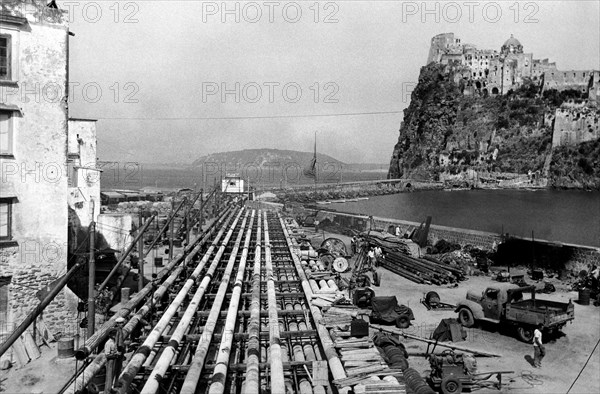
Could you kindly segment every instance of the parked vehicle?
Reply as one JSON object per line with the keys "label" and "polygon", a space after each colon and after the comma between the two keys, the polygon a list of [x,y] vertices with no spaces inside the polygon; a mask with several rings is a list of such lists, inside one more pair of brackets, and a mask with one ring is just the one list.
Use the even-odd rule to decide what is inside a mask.
{"label": "parked vehicle", "polygon": [[[532,343],[534,328],[541,323],[545,331],[552,332],[562,329],[568,322],[574,320],[574,306],[571,300],[567,303],[536,299],[535,286],[518,287],[518,285],[506,283],[499,283],[489,287],[480,294],[468,290],[466,299],[458,303],[455,310],[458,314],[458,320],[464,327],[472,327],[478,320],[512,325],[516,330],[517,336],[520,340],[528,343]],[[524,294],[531,294],[531,298],[524,300]]]}

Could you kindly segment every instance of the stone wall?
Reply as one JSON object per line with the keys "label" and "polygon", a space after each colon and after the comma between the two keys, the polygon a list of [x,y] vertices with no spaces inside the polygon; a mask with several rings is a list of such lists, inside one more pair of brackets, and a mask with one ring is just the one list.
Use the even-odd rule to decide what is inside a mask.
{"label": "stone wall", "polygon": [[98,215],[96,231],[101,234],[109,247],[116,250],[123,251],[129,246],[133,239],[131,234],[138,222],[137,215],[132,214],[122,213],[106,213]]}
{"label": "stone wall", "polygon": [[[67,158],[67,67],[68,25],[66,15],[63,11],[46,7],[46,2],[39,0],[19,1],[2,1],[2,35],[8,36],[11,48],[10,80],[0,80],[3,113],[11,110],[10,121],[13,136],[10,154],[1,155],[2,179],[0,197],[10,202],[12,227],[10,239],[0,241],[0,270],[3,276],[12,277],[8,289],[8,324],[18,324],[40,300],[35,294],[67,272],[68,219],[67,202],[67,178],[65,173]],[[44,313],[44,319],[52,331],[61,331],[63,323],[76,315],[77,298],[65,287]]]}
{"label": "stone wall", "polygon": [[[462,245],[473,245],[481,248],[492,249],[500,242],[501,238],[499,234],[435,225],[430,226],[428,241],[431,245],[442,239]],[[334,223],[360,231],[368,231],[370,227],[370,219],[368,216],[343,213],[328,211],[319,211],[319,220],[328,219]],[[409,233],[420,226],[420,223],[395,219],[377,217],[373,217],[373,229],[387,231],[390,227],[399,227],[401,234]]]}
{"label": "stone wall", "polygon": [[554,126],[552,142],[553,147],[564,145],[575,145],[583,142],[595,140],[600,138],[600,110],[593,107],[585,106],[581,108],[560,108],[556,110],[554,121]]}

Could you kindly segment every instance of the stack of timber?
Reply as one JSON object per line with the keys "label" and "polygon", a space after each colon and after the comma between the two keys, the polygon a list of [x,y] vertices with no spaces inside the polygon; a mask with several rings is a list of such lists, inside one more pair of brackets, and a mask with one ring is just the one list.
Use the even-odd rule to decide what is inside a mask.
{"label": "stack of timber", "polygon": [[22,367],[31,361],[40,358],[41,352],[32,335],[29,331],[25,331],[12,345],[11,348],[15,363],[17,369]]}
{"label": "stack of timber", "polygon": [[397,253],[401,253],[407,255],[411,255],[410,248],[405,240],[397,237],[391,234],[376,231],[372,231],[366,236],[366,240],[372,245],[377,245],[381,247],[384,251]]}
{"label": "stack of timber", "polygon": [[379,259],[380,264],[387,269],[412,281],[418,283],[442,285],[442,284],[455,283],[466,279],[465,272],[461,269],[444,264],[432,261],[428,259],[421,259],[408,256],[401,253],[389,252],[385,252],[385,257]]}
{"label": "stack of timber", "polygon": [[360,393],[372,392],[375,393],[405,393],[404,379],[401,370],[390,369],[373,343],[371,337],[364,337],[362,338],[336,338],[334,344],[337,351],[344,366],[347,378],[338,380],[333,382],[339,387],[354,386],[354,393]]}

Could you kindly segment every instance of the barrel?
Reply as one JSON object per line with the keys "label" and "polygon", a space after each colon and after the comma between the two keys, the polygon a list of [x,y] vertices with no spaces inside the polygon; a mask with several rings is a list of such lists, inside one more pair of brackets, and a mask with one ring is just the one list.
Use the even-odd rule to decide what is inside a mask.
{"label": "barrel", "polygon": [[582,305],[589,305],[590,303],[590,290],[588,289],[580,289],[579,292],[578,303]]}
{"label": "barrel", "polygon": [[157,267],[162,267],[163,265],[163,257],[155,257],[154,261],[154,265]]}
{"label": "barrel", "polygon": [[57,346],[58,358],[64,359],[67,358],[73,357],[75,353],[74,350],[74,340],[71,336],[66,338],[60,338],[58,341]]}

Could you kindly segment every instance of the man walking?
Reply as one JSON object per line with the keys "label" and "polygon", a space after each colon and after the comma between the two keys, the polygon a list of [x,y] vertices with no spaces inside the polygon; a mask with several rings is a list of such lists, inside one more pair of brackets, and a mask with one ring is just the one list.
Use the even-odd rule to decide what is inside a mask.
{"label": "man walking", "polygon": [[540,369],[542,360],[545,355],[545,349],[542,342],[542,334],[543,324],[538,324],[537,328],[534,331],[533,343],[534,349],[534,359],[533,366]]}

